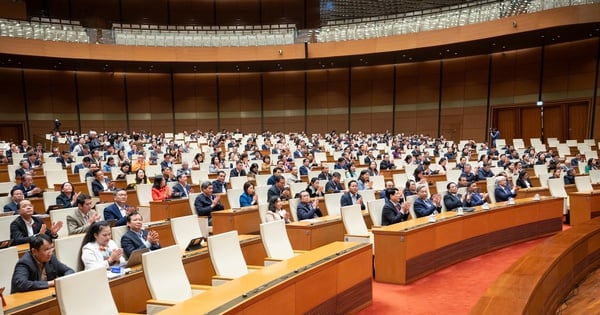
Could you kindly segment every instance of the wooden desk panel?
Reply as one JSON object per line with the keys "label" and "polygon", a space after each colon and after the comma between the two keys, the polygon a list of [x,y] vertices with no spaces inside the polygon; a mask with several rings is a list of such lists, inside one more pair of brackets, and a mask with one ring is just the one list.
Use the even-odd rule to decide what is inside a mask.
{"label": "wooden desk panel", "polygon": [[33,205],[34,211],[37,214],[45,214],[46,212],[46,207],[45,209],[43,198],[37,197],[33,198],[26,198],[31,201],[32,205]]}
{"label": "wooden desk panel", "polygon": [[190,215],[192,212],[190,208],[189,200],[186,197],[181,199],[175,199],[163,201],[150,201],[151,218],[153,221],[166,220],[172,218]]}
{"label": "wooden desk panel", "polygon": [[218,234],[230,231],[237,230],[238,234],[256,234],[260,233],[260,226],[261,222],[258,207],[248,207],[241,209],[230,209],[211,212],[213,227],[213,234]]}
{"label": "wooden desk panel", "polygon": [[576,226],[583,223],[588,221],[593,218],[600,216],[600,191],[595,191],[586,193],[574,192],[569,193],[570,215],[570,222],[572,226]]}
{"label": "wooden desk panel", "polygon": [[[166,310],[162,314],[201,314],[211,312],[227,314],[264,314],[267,309],[275,310],[279,313],[292,314],[314,313],[331,314],[337,313],[341,314],[354,313],[370,304],[372,300],[371,270],[372,254],[370,245],[353,243],[335,242],[279,263],[261,269],[212,289]],[[268,283],[276,283],[271,286],[264,286]],[[237,300],[244,295],[243,299]]]}
{"label": "wooden desk panel", "polygon": [[[139,207],[140,205],[136,190],[127,190],[127,204],[134,207]],[[107,203],[113,203],[114,201],[114,197],[113,192],[100,192],[99,198],[100,202]]]}
{"label": "wooden desk panel", "polygon": [[554,314],[574,287],[588,274],[600,265],[600,245],[598,241],[600,234],[600,218],[595,218],[556,235],[532,249],[501,274],[473,308],[470,314]]}
{"label": "wooden desk panel", "polygon": [[345,232],[341,216],[324,216],[324,217],[296,222],[286,224],[286,230],[293,249],[298,250],[310,250],[337,241],[343,241]]}
{"label": "wooden desk panel", "polygon": [[11,294],[4,294],[4,298],[7,304],[7,305],[4,309],[4,314],[9,315],[61,315],[57,301],[53,296],[55,292],[55,288],[49,288],[47,289]]}
{"label": "wooden desk panel", "polygon": [[454,212],[448,212],[437,215],[437,223],[429,223],[427,218],[420,218],[388,226],[373,229],[375,244],[375,272],[377,281],[403,284],[411,282],[454,263],[515,243],[561,231],[563,198],[542,197],[541,201],[526,199],[517,200],[515,205],[510,206],[505,202],[490,205],[491,210],[483,210],[478,206],[475,212],[459,216]]}

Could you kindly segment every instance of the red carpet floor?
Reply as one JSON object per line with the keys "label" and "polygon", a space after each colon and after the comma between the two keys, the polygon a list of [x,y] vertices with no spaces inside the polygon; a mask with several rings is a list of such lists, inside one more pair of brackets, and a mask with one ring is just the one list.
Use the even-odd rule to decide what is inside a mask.
{"label": "red carpet floor", "polygon": [[500,274],[519,258],[546,238],[542,238],[498,250],[451,266],[408,285],[399,285],[380,283],[373,281],[373,304],[359,313],[363,315],[372,314],[469,314],[470,310]]}

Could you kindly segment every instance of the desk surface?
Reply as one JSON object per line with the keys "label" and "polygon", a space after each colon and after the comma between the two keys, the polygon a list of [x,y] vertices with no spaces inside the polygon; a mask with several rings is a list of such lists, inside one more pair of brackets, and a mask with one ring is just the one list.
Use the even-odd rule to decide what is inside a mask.
{"label": "desk surface", "polygon": [[473,213],[466,213],[461,217],[454,212],[447,212],[437,215],[435,223],[430,223],[427,217],[420,218],[373,229],[375,248],[375,271],[377,281],[396,283],[408,283],[452,264],[508,245],[562,231],[562,198],[543,197],[539,202],[530,198],[518,200],[512,206],[506,202],[490,204],[490,210],[483,210],[478,206]]}
{"label": "desk surface", "polygon": [[[334,290],[334,296],[347,289],[344,280],[350,281],[352,286],[366,279],[370,283],[371,266],[369,262],[371,258],[371,245],[345,242],[335,242],[253,272],[224,284],[176,305],[161,313],[166,315],[171,314],[225,313],[233,310],[254,313],[265,312],[265,306],[277,307],[282,304],[292,313],[298,313],[299,308],[314,307],[306,304],[315,303],[307,299],[301,303],[294,295],[298,296],[311,293],[305,291],[297,292],[288,286],[300,283],[302,279],[306,279],[312,275],[318,275],[326,271],[340,272],[329,268],[321,270],[328,264],[346,261],[353,266],[339,269],[352,270],[357,276],[351,281],[344,277],[339,278],[340,283],[334,284],[338,290]],[[324,295],[328,294],[326,285],[317,281],[310,281],[315,290]],[[276,302],[277,295],[286,296],[285,300]],[[370,304],[371,296],[370,291],[368,299]],[[321,290],[317,289],[321,285]],[[261,305],[257,303],[265,302]]]}

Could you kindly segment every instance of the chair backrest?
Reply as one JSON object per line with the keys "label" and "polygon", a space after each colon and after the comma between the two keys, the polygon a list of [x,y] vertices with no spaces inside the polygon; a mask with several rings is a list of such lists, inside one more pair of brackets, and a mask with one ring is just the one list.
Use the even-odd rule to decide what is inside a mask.
{"label": "chair backrest", "polygon": [[15,185],[14,182],[1,182],[0,185],[0,193],[4,193],[9,194],[9,198],[10,196],[10,192]]}
{"label": "chair backrest", "polygon": [[95,206],[96,213],[99,215],[101,220],[104,220],[104,209],[112,204],[112,202],[109,202],[105,203],[97,203]]}
{"label": "chair backrest", "polygon": [[298,220],[297,208],[299,203],[300,203],[300,198],[294,198],[289,200],[289,205],[291,214],[294,222],[297,222]]}
{"label": "chair backrest", "polygon": [[541,187],[546,188],[548,187],[548,181],[550,174],[551,173],[541,173],[539,177],[540,185]]}
{"label": "chair backrest", "polygon": [[382,211],[383,207],[385,204],[385,199],[378,199],[370,201],[367,204],[369,214],[371,219],[374,226],[381,226],[382,216]]}
{"label": "chair backrest", "polygon": [[414,203],[415,201],[418,197],[418,195],[410,195],[412,196],[407,196],[406,199],[407,202],[410,202],[409,212],[413,220],[417,218],[416,213],[414,209]]}
{"label": "chair backrest", "polygon": [[[600,170],[590,170],[589,173],[590,180],[592,184],[600,183]],[[579,167],[581,167],[580,165]]]}
{"label": "chair backrest", "polygon": [[339,192],[341,193],[337,193],[327,194],[325,196],[325,204],[327,209],[328,215],[339,215],[341,214],[340,210],[341,206],[341,198],[344,193]]}
{"label": "chair backrest", "polygon": [[341,214],[343,223],[347,234],[355,235],[368,236],[369,232],[361,212],[361,206],[357,204],[356,205],[346,206],[341,208]]}
{"label": "chair backrest", "polygon": [[230,182],[232,190],[233,189],[242,189],[243,191],[243,185],[248,181],[248,177],[246,176],[233,176],[235,177],[230,177]]}
{"label": "chair backrest", "polygon": [[[45,170],[46,176],[47,186],[50,190],[54,188],[54,184],[61,184],[65,182],[69,181],[68,178],[67,171],[62,169],[47,169],[49,170]],[[59,165],[60,167],[60,164],[56,164]]]}
{"label": "chair backrest", "polygon": [[202,192],[197,192],[195,193],[190,193],[188,199],[190,205],[191,213],[192,214],[196,215],[197,213],[195,209],[195,205],[194,204],[196,199],[198,195],[202,194]]}
{"label": "chair backrest", "polygon": [[13,156],[13,163],[17,162],[15,163],[17,164],[8,164],[7,167],[8,174],[10,182],[15,182],[15,171],[20,167],[18,163],[18,160],[15,160]]}
{"label": "chair backrest", "polygon": [[567,194],[564,185],[564,180],[560,178],[550,178],[552,179],[548,179],[548,187],[550,192],[552,196],[557,197],[567,197]]}
{"label": "chair backrest", "polygon": [[575,184],[578,192],[590,192],[594,190],[591,183],[591,177],[589,176],[576,176],[575,179]]}
{"label": "chair backrest", "polygon": [[[259,207],[258,205],[259,211],[259,216],[261,220],[261,223],[265,223],[266,221],[266,213],[268,210],[268,204],[264,203],[259,203]],[[291,207],[291,199],[290,201],[290,209]],[[292,214],[293,216],[293,213]]]}
{"label": "chair backrest", "polygon": [[240,205],[239,198],[243,192],[244,192],[242,188],[237,188],[235,189],[231,189],[227,190],[227,197],[229,202],[230,208],[234,209],[235,208],[240,208]]}
{"label": "chair backrest", "polygon": [[539,177],[540,175],[544,173],[548,173],[547,166],[543,164],[539,165],[535,164],[537,165],[534,165],[534,169],[535,175]]}
{"label": "chair backrest", "polygon": [[14,268],[18,260],[18,251],[16,246],[13,246],[0,250],[0,261],[3,261],[0,265],[0,288],[5,287],[5,293],[6,295],[10,294],[12,289],[11,284],[12,277],[14,270]]}
{"label": "chair backrest", "polygon": [[171,218],[171,227],[174,239],[176,244],[184,251],[191,239],[197,238],[203,236],[199,223],[197,215],[190,215],[188,216],[177,217],[175,218]]}
{"label": "chair backrest", "polygon": [[268,180],[271,175],[269,174],[257,174],[259,175],[255,175],[256,185],[257,186],[266,186]]}
{"label": "chair backrest", "polygon": [[394,184],[395,187],[399,188],[404,189],[406,182],[408,179],[408,178],[407,174],[406,174],[400,173],[402,174],[394,174],[392,175]]}
{"label": "chair backrest", "polygon": [[294,253],[286,231],[284,220],[277,220],[270,222],[261,224],[260,227],[261,238],[267,255],[267,257],[275,259],[287,259],[293,257]]}
{"label": "chair backrest", "polygon": [[489,198],[491,203],[496,203],[495,195],[495,191],[496,185],[494,184],[490,184],[488,183],[486,187],[487,187],[487,190]]}
{"label": "chair backrest", "polygon": [[448,192],[449,191],[445,190],[441,192],[439,192],[437,193],[441,195],[441,212],[444,213],[447,211],[447,208],[444,201],[444,196],[448,194]]}
{"label": "chair backrest", "polygon": [[60,308],[61,314],[66,315],[88,314],[89,315],[102,315],[119,314],[114,301],[109,286],[105,268],[95,268],[58,278],[55,280],[57,300]]}
{"label": "chair backrest", "polygon": [[381,189],[378,190],[373,189],[369,190],[364,190],[359,192],[365,205],[366,206],[369,201],[372,201],[376,199],[376,193],[378,196]]}
{"label": "chair backrest", "polygon": [[84,233],[64,237],[60,237],[54,241],[55,248],[56,254],[57,259],[74,270],[79,272],[79,264],[81,257],[80,251],[83,239],[85,235]]}
{"label": "chair backrest", "polygon": [[296,182],[298,183],[293,183],[290,185],[290,189],[291,195],[292,197],[304,190],[306,189],[307,185],[307,183],[303,182]]}
{"label": "chair backrest", "polygon": [[513,144],[516,150],[517,149],[525,148],[525,145],[523,139],[516,138],[514,139],[513,140]]}
{"label": "chair backrest", "polygon": [[64,222],[63,223],[63,226],[57,233],[59,237],[69,236],[69,233],[67,225],[67,217],[72,214],[74,213],[75,209],[77,209],[77,207],[72,207],[68,208],[53,210],[50,213],[50,219],[53,225],[54,224],[60,221]]}
{"label": "chair backrest", "polygon": [[150,201],[152,201],[152,184],[139,184],[137,185],[136,186],[136,191],[138,198],[138,199],[140,206],[149,207],[150,205]]}
{"label": "chair backrest", "polygon": [[372,189],[377,190],[381,190],[385,188],[385,180],[383,175],[379,175],[375,176],[370,176],[369,179],[373,184]]}
{"label": "chair backrest", "polygon": [[44,212],[49,206],[53,205],[56,205],[56,198],[59,194],[60,196],[60,191],[45,191],[43,194],[43,198],[44,208],[45,206]]}
{"label": "chair backrest", "polygon": [[457,170],[451,169],[446,171],[446,180],[449,181],[458,182],[460,176],[462,172],[461,170]]}
{"label": "chair backrest", "polygon": [[[182,262],[180,248],[175,245],[152,251],[142,254],[142,262],[145,278],[150,292],[153,299],[160,300],[180,302],[192,297],[192,292],[190,284]],[[195,272],[203,272],[199,270]]]}
{"label": "chair backrest", "polygon": [[451,181],[437,181],[436,184],[436,190],[438,194],[442,194],[443,192],[447,191],[447,184]]}
{"label": "chair backrest", "polygon": [[242,253],[238,237],[238,234],[236,230],[228,232],[214,235],[208,237],[208,246],[211,260],[217,276],[232,278],[236,278],[244,275],[248,273],[248,271],[244,257]]}
{"label": "chair backrest", "polygon": [[6,240],[10,239],[10,224],[19,216],[17,215],[13,215],[11,216],[4,216],[0,217],[0,240]]}
{"label": "chair backrest", "polygon": [[129,229],[127,225],[122,225],[124,226],[115,226],[111,228],[111,236],[112,240],[116,243],[118,247],[122,247],[121,244],[121,239],[124,234],[128,232]]}
{"label": "chair backrest", "polygon": [[268,190],[270,189],[271,185],[267,185],[265,186],[256,186],[255,189],[255,193],[257,194],[259,203],[265,203],[267,202]]}
{"label": "chair backrest", "polygon": [[145,168],[146,173],[148,177],[154,177],[157,175],[161,175],[161,169],[160,165],[147,165]]}

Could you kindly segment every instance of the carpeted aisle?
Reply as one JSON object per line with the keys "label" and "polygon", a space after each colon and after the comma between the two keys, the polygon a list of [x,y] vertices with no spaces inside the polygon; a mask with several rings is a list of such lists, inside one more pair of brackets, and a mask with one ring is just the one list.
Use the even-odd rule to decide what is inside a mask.
{"label": "carpeted aisle", "polygon": [[504,270],[533,247],[547,238],[542,238],[498,250],[451,266],[408,285],[399,285],[380,283],[373,281],[373,304],[359,313],[363,315],[374,314],[469,314],[470,310],[487,289]]}

